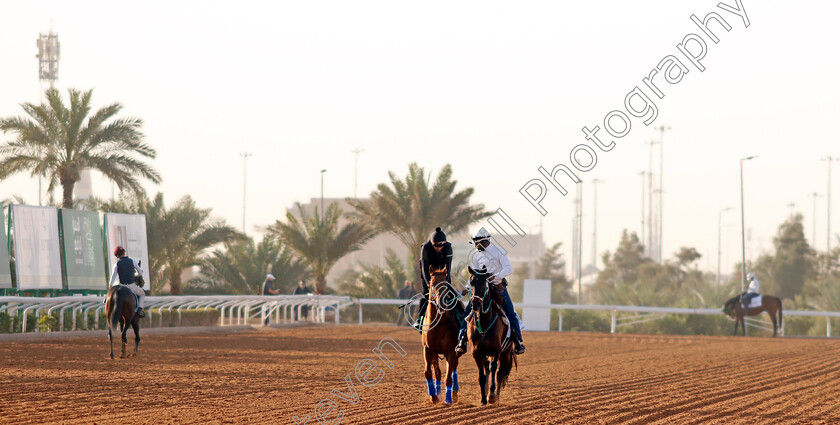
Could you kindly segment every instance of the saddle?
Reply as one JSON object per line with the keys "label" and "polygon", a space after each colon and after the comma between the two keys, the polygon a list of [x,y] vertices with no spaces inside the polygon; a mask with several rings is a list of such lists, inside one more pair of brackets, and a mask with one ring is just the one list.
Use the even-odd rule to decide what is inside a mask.
{"label": "saddle", "polygon": [[742,296],[742,305],[746,308],[754,308],[762,306],[762,295],[758,294],[751,295],[748,301],[748,304],[744,302],[749,294]]}

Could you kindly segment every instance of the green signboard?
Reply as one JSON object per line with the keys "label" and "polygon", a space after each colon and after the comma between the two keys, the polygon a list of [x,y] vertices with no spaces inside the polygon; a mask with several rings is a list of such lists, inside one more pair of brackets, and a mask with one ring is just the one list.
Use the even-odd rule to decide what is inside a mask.
{"label": "green signboard", "polygon": [[67,290],[81,290],[85,289],[102,290],[107,289],[107,278],[106,274],[102,232],[98,212],[66,209],[61,209],[59,213],[62,233],[65,274],[67,281]]}
{"label": "green signboard", "polygon": [[10,268],[10,261],[7,228],[7,223],[4,212],[2,207],[0,207],[0,233],[0,288],[12,288],[12,282]]}

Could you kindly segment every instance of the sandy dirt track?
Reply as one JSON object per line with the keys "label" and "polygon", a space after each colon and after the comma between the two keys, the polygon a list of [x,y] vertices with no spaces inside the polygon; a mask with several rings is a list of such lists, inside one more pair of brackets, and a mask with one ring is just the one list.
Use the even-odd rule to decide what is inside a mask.
{"label": "sandy dirt track", "polygon": [[[500,404],[480,408],[476,367],[469,353],[462,358],[459,370],[461,385],[460,402],[451,408],[427,403],[418,332],[391,326],[342,326],[264,329],[193,335],[146,335],[138,359],[108,360],[105,336],[15,341],[0,340],[0,424],[100,424],[295,423],[293,417],[311,416],[307,424],[317,424],[315,405],[329,397],[338,405],[325,420],[334,420],[341,409],[344,424],[707,424],[840,424],[840,340],[586,334],[582,333],[525,333],[529,349],[512,374],[510,385],[502,391]],[[378,362],[385,374],[379,383],[368,388],[355,379],[355,366],[366,357]],[[391,337],[408,352],[405,358],[388,349],[383,351],[393,361],[394,369],[387,369],[371,351],[385,337]],[[359,399],[355,405],[330,392],[352,393],[344,379],[349,373]]]}

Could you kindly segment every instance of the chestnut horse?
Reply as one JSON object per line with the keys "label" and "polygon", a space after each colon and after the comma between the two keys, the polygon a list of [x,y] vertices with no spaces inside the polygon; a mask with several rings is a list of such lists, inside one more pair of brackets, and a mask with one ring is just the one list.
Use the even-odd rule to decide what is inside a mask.
{"label": "chestnut horse", "polygon": [[[496,301],[500,295],[488,285],[486,273],[478,272],[469,267],[471,285],[474,291],[471,301],[472,310],[467,330],[467,336],[472,348],[472,353],[479,372],[479,383],[481,391],[481,405],[485,406],[488,402],[493,404],[499,401],[499,395],[501,388],[505,386],[513,367],[517,365],[517,360],[512,341],[506,337],[509,325],[502,321],[503,314],[500,305],[500,301]],[[488,399],[488,373],[490,378],[489,395]]]}
{"label": "chestnut horse", "polygon": [[[744,321],[744,316],[754,316],[766,311],[770,316],[773,326],[773,337],[777,336],[777,329],[782,326],[783,321],[782,304],[781,299],[777,297],[768,295],[762,295],[762,304],[757,307],[744,309],[740,303],[741,294],[728,300],[724,305],[723,312],[735,320],[735,326],[733,335],[737,335],[737,330],[740,322],[742,330],[742,335],[746,336]],[[776,316],[778,312],[778,323]]]}
{"label": "chestnut horse", "polygon": [[[422,340],[425,363],[425,376],[431,403],[436,403],[440,401],[441,383],[441,373],[438,356],[443,355],[447,361],[446,381],[446,392],[444,404],[450,406],[457,401],[459,388],[457,375],[458,355],[455,351],[460,325],[453,308],[455,302],[460,302],[456,292],[447,281],[447,268],[435,269],[430,267],[429,299],[426,310],[424,322],[425,328],[422,334]],[[432,368],[434,368],[435,380],[432,380]]]}
{"label": "chestnut horse", "polygon": [[[113,334],[117,332],[118,325],[122,338],[122,346],[120,358],[128,358],[136,356],[138,352],[140,340],[139,331],[139,324],[140,318],[136,315],[137,299],[135,294],[128,288],[122,285],[116,285],[109,288],[106,297],[106,318],[107,322],[110,352],[110,358],[114,359],[113,344]],[[129,323],[133,329],[135,336],[135,345],[133,353],[129,355],[126,354],[127,337],[126,336]],[[137,276],[137,284],[142,287],[143,283],[143,276]]]}

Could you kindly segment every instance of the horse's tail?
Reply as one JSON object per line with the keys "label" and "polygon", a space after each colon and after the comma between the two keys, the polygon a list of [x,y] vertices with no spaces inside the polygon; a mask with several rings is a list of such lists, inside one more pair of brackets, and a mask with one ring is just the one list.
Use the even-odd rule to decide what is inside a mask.
{"label": "horse's tail", "polygon": [[506,385],[511,372],[514,366],[518,367],[518,363],[516,354],[512,347],[509,347],[507,355],[503,355],[499,366],[499,388],[504,388]]}
{"label": "horse's tail", "polygon": [[119,298],[119,287],[116,287],[114,291],[111,292],[106,304],[107,318],[109,329],[116,332],[119,328],[119,321],[123,307],[122,305],[126,300]]}

